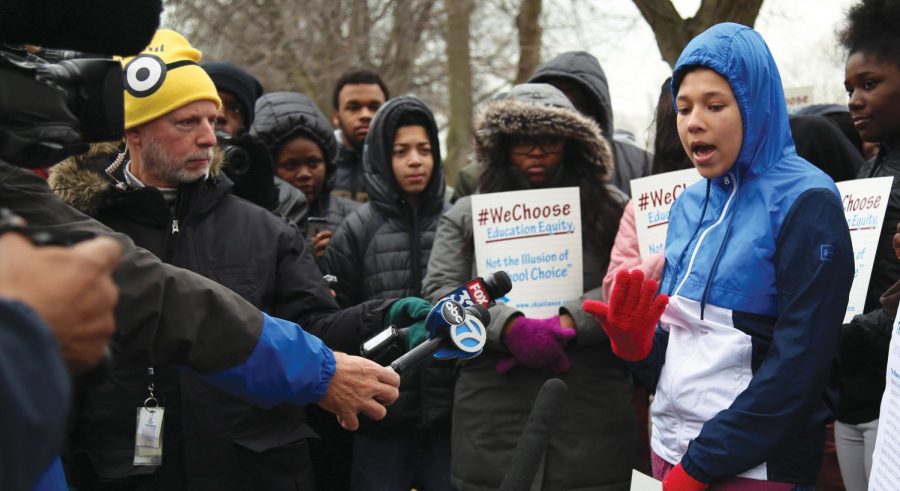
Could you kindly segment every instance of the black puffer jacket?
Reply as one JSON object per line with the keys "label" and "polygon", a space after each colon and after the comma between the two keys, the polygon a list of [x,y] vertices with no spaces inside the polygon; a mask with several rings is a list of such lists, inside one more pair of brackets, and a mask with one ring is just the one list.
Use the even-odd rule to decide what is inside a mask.
{"label": "black puffer jacket", "polygon": [[[361,341],[382,329],[384,302],[374,302],[349,310],[339,311],[303,238],[297,232],[269,212],[229,193],[231,181],[213,170],[209,179],[180,186],[173,211],[157,188],[114,188],[113,183],[124,183],[123,165],[109,176],[102,173],[112,159],[107,146],[78,159],[72,159],[52,169],[51,186],[69,204],[93,216],[111,228],[125,234],[164,261],[195,272],[221,283],[273,316],[295,321],[337,349],[355,352]],[[157,369],[156,390],[167,409],[165,430],[166,462],[154,478],[157,489],[249,489],[280,487],[285,483],[311,482],[304,438],[314,435],[304,422],[302,407],[283,405],[266,411],[206,386],[172,368]],[[131,466],[134,449],[134,410],[147,398],[147,366],[122,365],[116,365],[103,377],[92,381],[81,389],[73,446],[88,458],[97,477],[119,479],[152,473],[158,468]]]}
{"label": "black puffer jacket", "polygon": [[[338,277],[337,300],[344,307],[374,298],[389,298],[412,295],[422,296],[422,283],[433,242],[438,220],[443,209],[444,185],[436,124],[430,111],[420,100],[410,97],[399,97],[382,106],[373,121],[366,142],[364,165],[370,201],[351,214],[336,232],[326,253],[328,272]],[[428,362],[420,369],[414,369],[404,373],[401,383],[401,397],[389,410],[388,417],[379,427],[398,425],[430,426],[437,423],[449,424],[449,408],[452,397],[452,363]],[[426,116],[431,125],[427,130],[432,146],[434,164],[430,180],[422,194],[419,208],[410,206],[395,180],[392,168],[392,146],[398,118],[408,112],[418,112]]]}
{"label": "black puffer jacket", "polygon": [[599,124],[605,138],[613,150],[615,171],[610,182],[630,196],[630,181],[636,178],[648,176],[650,172],[650,154],[629,142],[613,138],[615,128],[613,122],[613,112],[607,79],[604,72],[597,59],[587,52],[579,51],[563,53],[541,65],[530,79],[528,83],[546,83],[552,79],[565,79],[583,87],[594,98],[595,114],[589,115]]}
{"label": "black puffer jacket", "polygon": [[[256,116],[250,132],[261,139],[269,149],[273,159],[281,146],[291,139],[301,136],[309,138],[316,142],[322,151],[326,164],[326,179],[315,203],[309,203],[308,216],[327,218],[330,228],[336,229],[346,216],[359,207],[359,203],[345,198],[330,195],[335,183],[337,166],[335,160],[338,152],[336,143],[329,122],[311,99],[302,94],[294,92],[273,92],[260,97],[256,104]],[[299,230],[306,233],[307,222],[297,223]]]}

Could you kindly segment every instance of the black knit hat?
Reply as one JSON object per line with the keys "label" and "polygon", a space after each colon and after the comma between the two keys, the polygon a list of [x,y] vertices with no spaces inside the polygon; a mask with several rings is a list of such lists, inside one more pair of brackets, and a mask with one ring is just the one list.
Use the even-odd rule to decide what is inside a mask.
{"label": "black knit hat", "polygon": [[248,130],[254,121],[255,102],[263,94],[263,88],[260,82],[253,76],[237,65],[226,62],[209,62],[202,65],[216,86],[217,90],[228,92],[235,96],[241,105],[246,116],[245,126]]}

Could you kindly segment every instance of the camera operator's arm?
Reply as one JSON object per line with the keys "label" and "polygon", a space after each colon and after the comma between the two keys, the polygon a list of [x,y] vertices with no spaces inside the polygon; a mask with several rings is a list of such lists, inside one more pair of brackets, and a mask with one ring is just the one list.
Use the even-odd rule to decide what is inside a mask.
{"label": "camera operator's arm", "polygon": [[102,354],[114,327],[112,314],[116,299],[116,289],[109,274],[118,262],[120,251],[119,245],[109,238],[90,240],[70,249],[55,247],[36,248],[23,236],[11,232],[0,235],[0,388],[0,406],[4,409],[0,422],[0,489],[29,489],[62,445],[70,392],[69,376],[63,364],[64,358],[71,371],[87,368],[95,364]]}
{"label": "camera operator's arm", "polygon": [[71,248],[51,247],[36,248],[24,236],[14,233],[0,235],[0,297],[17,300],[29,306],[51,329],[61,348],[63,359],[70,371],[77,373],[93,366],[99,361],[114,330],[113,310],[117,299],[117,290],[110,275],[121,259],[121,248],[113,239],[101,237],[80,243]]}

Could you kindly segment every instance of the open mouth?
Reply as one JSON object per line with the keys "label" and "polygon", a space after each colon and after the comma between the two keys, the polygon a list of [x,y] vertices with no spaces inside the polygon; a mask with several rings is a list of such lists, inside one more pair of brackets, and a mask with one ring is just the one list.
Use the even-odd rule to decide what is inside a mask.
{"label": "open mouth", "polygon": [[690,147],[693,155],[699,159],[704,159],[710,156],[715,150],[716,146],[703,143],[693,143]]}

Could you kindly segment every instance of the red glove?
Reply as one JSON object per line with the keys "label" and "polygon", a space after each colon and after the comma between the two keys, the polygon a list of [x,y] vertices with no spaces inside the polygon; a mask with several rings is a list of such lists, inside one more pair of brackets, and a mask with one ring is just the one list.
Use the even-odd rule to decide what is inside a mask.
{"label": "red glove", "polygon": [[710,485],[697,480],[688,474],[679,463],[666,476],[662,482],[662,487],[663,491],[705,491]]}
{"label": "red glove", "polygon": [[610,297],[610,305],[594,300],[583,301],[583,310],[595,316],[610,338],[612,350],[619,357],[628,361],[638,361],[647,357],[651,350],[655,327],[668,303],[668,296],[664,294],[656,295],[659,283],[654,279],[645,280],[642,271],[636,270],[629,273],[623,270],[616,275],[616,282]]}

